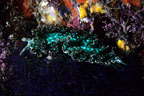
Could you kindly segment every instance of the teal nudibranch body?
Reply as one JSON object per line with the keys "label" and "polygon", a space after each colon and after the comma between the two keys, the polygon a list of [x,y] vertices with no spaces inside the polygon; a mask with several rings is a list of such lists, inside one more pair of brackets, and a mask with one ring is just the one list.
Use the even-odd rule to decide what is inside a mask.
{"label": "teal nudibranch body", "polygon": [[[44,26],[38,26],[37,29],[33,30],[32,32],[34,36],[31,40],[33,41],[28,41],[28,42],[28,47],[27,45],[26,49],[29,49],[31,53],[36,53],[37,55],[41,54],[42,57],[42,54],[48,54],[49,51],[55,53],[59,52],[61,50],[66,54],[67,54],[72,57],[71,58],[80,62],[86,62],[100,64],[104,65],[119,64],[124,64],[120,58],[114,51],[111,47],[107,46],[102,44],[100,39],[95,35],[93,35],[90,33],[86,31],[80,30],[75,29],[66,27],[59,27],[47,25],[42,25]],[[29,42],[33,42],[31,43],[29,43]]]}

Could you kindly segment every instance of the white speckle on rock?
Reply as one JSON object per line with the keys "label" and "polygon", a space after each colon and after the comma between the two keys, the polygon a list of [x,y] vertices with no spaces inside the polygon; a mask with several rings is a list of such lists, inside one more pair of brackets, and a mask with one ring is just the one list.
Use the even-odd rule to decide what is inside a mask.
{"label": "white speckle on rock", "polygon": [[49,3],[45,0],[44,0],[40,2],[40,5],[43,6],[47,6],[48,4]]}
{"label": "white speckle on rock", "polygon": [[52,55],[51,57],[50,55],[46,57],[48,60],[52,60]]}

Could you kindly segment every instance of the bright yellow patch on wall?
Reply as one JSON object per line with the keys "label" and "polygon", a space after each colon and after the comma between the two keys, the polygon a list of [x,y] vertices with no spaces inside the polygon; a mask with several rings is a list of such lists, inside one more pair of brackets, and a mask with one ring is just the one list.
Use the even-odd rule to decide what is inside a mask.
{"label": "bright yellow patch on wall", "polygon": [[87,8],[88,6],[88,1],[86,1],[83,5],[84,8]]}
{"label": "bright yellow patch on wall", "polygon": [[50,23],[54,23],[52,22],[54,21],[52,16],[48,15],[47,16],[48,21],[50,21]]}
{"label": "bright yellow patch on wall", "polygon": [[98,4],[94,4],[96,5],[92,5],[90,8],[90,13],[97,13],[95,12],[100,13],[104,14],[102,13],[104,13],[104,9],[102,8],[103,7]]}
{"label": "bright yellow patch on wall", "polygon": [[129,51],[130,49],[130,48],[127,44],[126,46],[126,42],[123,40],[118,40],[117,42],[117,46],[124,51]]}
{"label": "bright yellow patch on wall", "polygon": [[82,4],[79,9],[80,13],[80,18],[82,19],[86,17],[87,17],[87,13],[85,8]]}

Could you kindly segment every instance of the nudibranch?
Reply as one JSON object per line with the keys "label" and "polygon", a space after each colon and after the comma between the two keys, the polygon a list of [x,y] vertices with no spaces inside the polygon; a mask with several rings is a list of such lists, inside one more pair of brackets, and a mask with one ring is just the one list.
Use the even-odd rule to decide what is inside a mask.
{"label": "nudibranch", "polygon": [[48,53],[49,51],[54,53],[54,54],[60,51],[60,49],[64,53],[68,55],[73,59],[80,62],[88,62],[93,64],[93,63],[105,65],[110,65],[125,64],[120,58],[114,51],[110,46],[106,45],[103,44],[99,38],[97,38],[97,35],[91,35],[90,32],[79,30],[73,28],[63,27],[57,27],[51,26],[47,25],[49,26],[38,26],[37,29],[33,30],[34,37],[30,40],[23,39],[23,41],[27,41],[28,43],[26,47],[22,50],[21,54],[25,51],[23,50],[29,49],[31,53],[36,54],[39,56],[42,56],[43,54],[48,55]]}

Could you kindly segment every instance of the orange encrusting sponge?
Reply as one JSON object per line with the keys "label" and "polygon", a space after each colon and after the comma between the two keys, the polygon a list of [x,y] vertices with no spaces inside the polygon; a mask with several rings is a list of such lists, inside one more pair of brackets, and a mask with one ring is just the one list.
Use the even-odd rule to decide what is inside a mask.
{"label": "orange encrusting sponge", "polygon": [[76,3],[83,4],[88,0],[75,0],[78,2]]}
{"label": "orange encrusting sponge", "polygon": [[141,1],[139,0],[122,0],[123,3],[126,4],[134,5],[138,7],[140,7],[141,3]]}
{"label": "orange encrusting sponge", "polygon": [[22,10],[23,8],[23,13],[25,17],[30,18],[32,15],[32,8],[30,8],[28,4],[28,0],[24,0],[23,3],[22,8],[23,6]]}
{"label": "orange encrusting sponge", "polygon": [[72,14],[74,17],[78,16],[77,10],[73,7],[71,0],[64,0],[66,6],[71,10]]}

